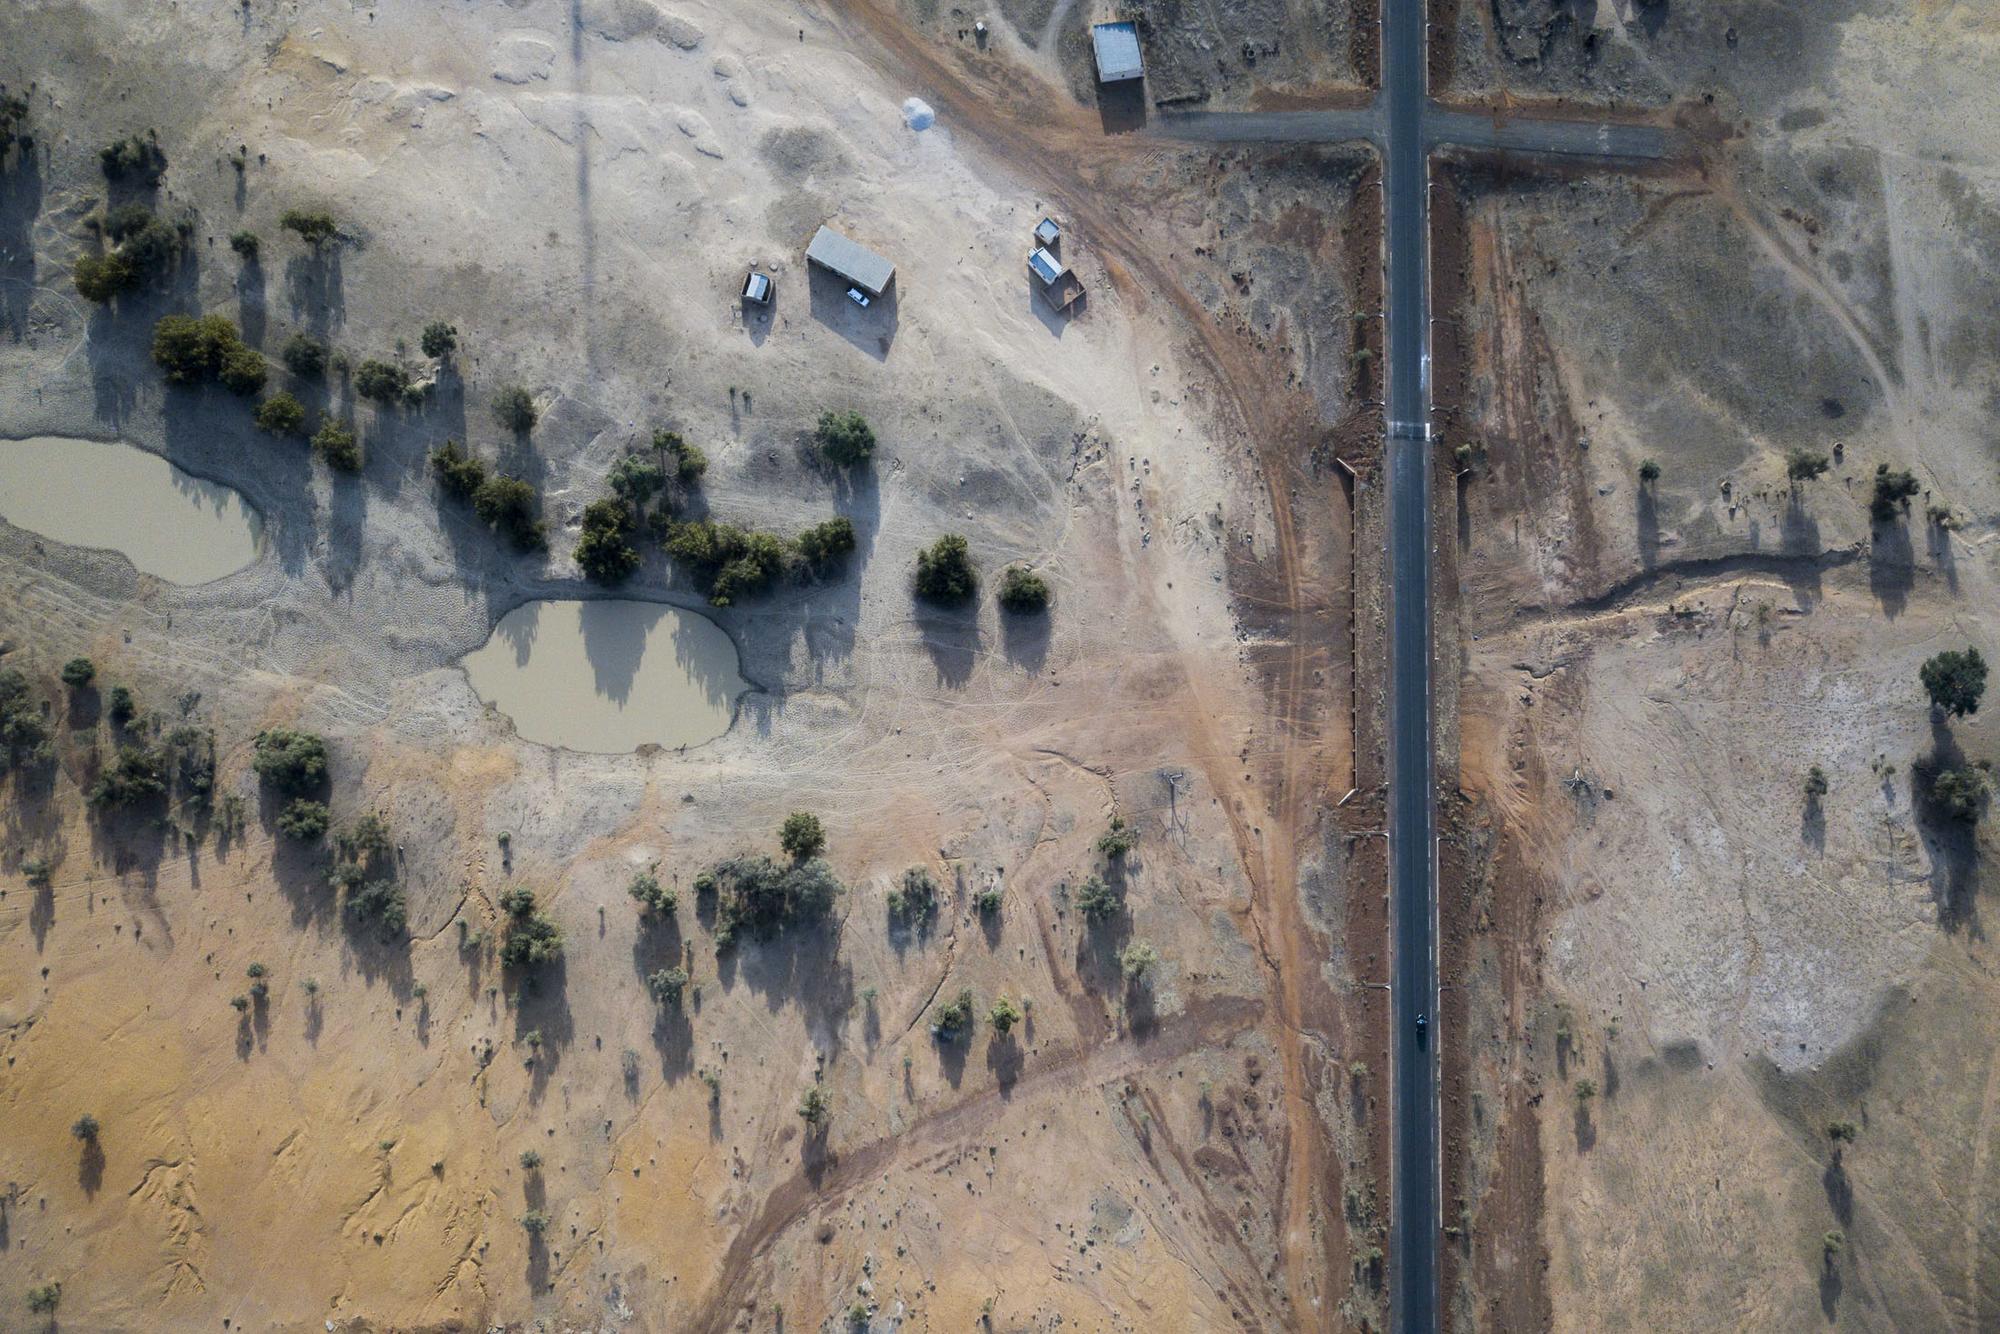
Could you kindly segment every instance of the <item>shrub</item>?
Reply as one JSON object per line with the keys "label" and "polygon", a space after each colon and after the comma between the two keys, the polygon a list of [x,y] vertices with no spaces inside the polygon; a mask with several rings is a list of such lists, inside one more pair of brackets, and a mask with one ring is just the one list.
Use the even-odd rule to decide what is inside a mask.
{"label": "shrub", "polygon": [[25,675],[16,668],[0,668],[0,772],[23,760],[32,763],[43,763],[53,758],[53,749],[48,727],[34,698]]}
{"label": "shrub", "polygon": [[407,928],[407,899],[402,885],[390,879],[374,879],[351,889],[346,905],[346,911],[358,920],[375,922],[387,935],[399,935]]}
{"label": "shrub", "polygon": [[828,411],[820,417],[815,433],[815,438],[824,456],[839,466],[851,466],[867,461],[873,454],[876,444],[875,434],[859,413],[851,411],[837,413]]}
{"label": "shrub", "polygon": [[52,887],[52,877],[53,865],[47,857],[31,857],[23,860],[21,864],[21,872],[27,884],[32,888],[39,890],[45,890]]}
{"label": "shrub", "polygon": [[325,803],[307,798],[294,798],[283,808],[277,818],[277,829],[286,836],[304,841],[320,839],[326,832],[330,822],[330,812]]}
{"label": "shrub", "polygon": [[222,315],[203,316],[167,315],[155,323],[151,354],[169,383],[187,385],[198,384],[221,376],[231,351],[243,346],[234,323]]}
{"label": "shrub", "polygon": [[94,1115],[86,1113],[73,1122],[71,1129],[72,1136],[80,1141],[91,1142],[98,1139],[100,1132],[100,1124]]}
{"label": "shrub", "polygon": [[1121,860],[1136,846],[1137,838],[1136,831],[1128,828],[1122,818],[1114,815],[1111,820],[1106,833],[1098,839],[1096,846],[1098,852],[1113,861]]}
{"label": "shrub", "polygon": [[379,404],[389,405],[403,401],[410,388],[409,375],[403,368],[380,360],[366,358],[357,369],[354,378],[355,391],[361,396]]}
{"label": "shrub", "polygon": [[824,1126],[830,1116],[830,1102],[821,1085],[815,1084],[808,1088],[802,1096],[797,1109],[799,1115],[812,1129],[817,1130]]}
{"label": "shrub", "polygon": [[61,1304],[61,1283],[52,1281],[28,1289],[26,1296],[27,1305],[30,1312],[36,1314],[53,1314]]}
{"label": "shrub", "polygon": [[448,358],[457,350],[458,332],[454,326],[444,321],[432,321],[426,324],[420,335],[420,349],[426,357],[441,360]]}
{"label": "shrub", "polygon": [[894,917],[916,920],[928,917],[936,911],[938,900],[938,887],[928,868],[916,866],[906,870],[897,884],[890,889],[886,900],[889,913]]}
{"label": "shrub", "polygon": [[1877,465],[1870,500],[1870,516],[1877,523],[1887,523],[1899,514],[1908,512],[1911,498],[1918,494],[1921,488],[1914,476],[1908,471],[1892,471],[1886,462]]}
{"label": "shrub", "polygon": [[691,485],[699,480],[705,473],[708,462],[705,452],[698,446],[684,439],[679,433],[668,430],[656,430],[653,437],[654,447],[672,460],[677,480],[684,485]]}
{"label": "shrub", "polygon": [[1853,1142],[1858,1136],[1858,1127],[1853,1121],[1839,1120],[1830,1123],[1827,1128],[1828,1137],[1836,1142]]}
{"label": "shrub", "polygon": [[61,679],[67,685],[77,690],[89,686],[96,676],[93,660],[86,657],[78,656],[65,663],[61,670]]}
{"label": "shrub", "polygon": [[107,145],[99,150],[99,165],[105,177],[113,181],[134,180],[145,187],[156,184],[167,168],[167,158],[150,131],[145,137],[135,134]]}
{"label": "shrub", "polygon": [[975,1003],[972,991],[968,988],[960,991],[955,998],[941,1004],[935,1012],[932,1028],[933,1034],[941,1040],[951,1040],[969,1030],[973,1023]]}
{"label": "shrub", "polygon": [[1650,484],[1658,479],[1661,474],[1661,469],[1657,462],[1650,457],[1641,462],[1638,471],[1638,475],[1641,482]]}
{"label": "shrub", "polygon": [[316,734],[288,728],[273,728],[258,733],[254,740],[253,768],[262,780],[282,792],[297,794],[317,788],[327,777],[327,753],[324,740]]}
{"label": "shrub", "polygon": [[527,434],[538,422],[538,411],[532,397],[525,387],[514,385],[502,389],[495,397],[493,408],[496,418],[500,424],[518,435]]}
{"label": "shrub", "polygon": [[1826,795],[1829,790],[1829,784],[1823,769],[1817,765],[1809,767],[1804,783],[1804,793],[1808,799],[1816,800]]}
{"label": "shrub", "polygon": [[1160,959],[1152,943],[1136,938],[1119,951],[1118,958],[1122,974],[1129,983],[1137,983],[1145,980],[1156,967]]}
{"label": "shrub", "polygon": [[295,396],[285,391],[280,391],[262,400],[255,413],[255,423],[259,429],[271,434],[296,436],[302,434],[306,415],[304,407]]}
{"label": "shrub", "polygon": [[767,857],[740,856],[726,860],[701,873],[695,881],[697,892],[715,894],[717,901],[715,935],[718,948],[726,948],[744,931],[763,939],[788,926],[814,921],[825,915],[845,888],[822,861],[807,861],[783,868]]}
{"label": "shrub", "polygon": [[826,838],[823,825],[817,816],[808,812],[793,812],[786,817],[781,826],[779,837],[781,849],[796,861],[806,861],[816,856],[824,849]]}
{"label": "shrub", "polygon": [[547,1229],[550,1221],[546,1213],[537,1209],[530,1209],[519,1218],[520,1224],[532,1238],[539,1238]]}
{"label": "shrub", "polygon": [[684,968],[677,966],[658,970],[647,978],[648,992],[656,1003],[677,1009],[681,1007],[684,990],[690,978]]}
{"label": "shrub", "polygon": [[362,862],[387,856],[393,849],[393,839],[387,823],[378,815],[371,812],[337,833],[334,840],[336,850],[341,856],[353,861]]}
{"label": "shrub", "polygon": [[239,230],[230,237],[230,248],[246,262],[257,260],[260,252],[260,239],[256,233],[246,230]]}
{"label": "shrub", "polygon": [[286,209],[281,216],[280,225],[282,229],[294,232],[306,243],[317,250],[339,236],[338,225],[330,213],[323,209]]}
{"label": "shrub", "polygon": [[1941,770],[1932,780],[1930,794],[1940,813],[1955,821],[1971,823],[1978,821],[1987,792],[1985,775],[1969,765]]}
{"label": "shrub", "polygon": [[562,954],[563,940],[561,930],[552,919],[537,909],[535,896],[530,889],[518,888],[501,896],[501,906],[509,915],[508,930],[500,952],[502,962],[512,966],[533,967],[554,960]]}
{"label": "shrub", "polygon": [[454,499],[471,500],[485,483],[487,476],[486,467],[480,460],[463,449],[455,439],[448,439],[430,454],[430,463],[443,491]]}
{"label": "shrub", "polygon": [[17,143],[25,150],[32,145],[32,137],[27,128],[30,117],[30,107],[27,99],[6,92],[4,88],[0,88],[0,166],[4,166],[4,160],[8,152]]}
{"label": "shrub", "polygon": [[1075,897],[1076,906],[1085,919],[1093,923],[1109,919],[1123,910],[1123,897],[1119,889],[1093,874],[1086,879],[1079,888]]}
{"label": "shrub", "polygon": [[1980,652],[1969,645],[1964,651],[1945,650],[1926,660],[1920,668],[1920,681],[1934,706],[1952,716],[1961,717],[1976,712],[1986,683],[1987,667]]}
{"label": "shrub", "polygon": [[523,1151],[519,1157],[520,1164],[524,1171],[537,1171],[543,1163],[542,1155],[536,1150],[530,1149]]}
{"label": "shrub", "polygon": [[109,692],[108,703],[108,713],[113,723],[122,726],[130,722],[136,712],[136,701],[131,691],[123,685],[114,685]]}
{"label": "shrub", "polygon": [[1024,614],[1044,611],[1050,601],[1051,591],[1044,578],[1020,566],[1010,566],[1003,573],[997,600],[1006,611]]}
{"label": "shrub", "polygon": [[312,449],[333,469],[350,474],[358,474],[362,469],[365,460],[356,435],[349,425],[328,416],[311,440]]}
{"label": "shrub", "polygon": [[977,576],[970,560],[966,538],[956,534],[946,534],[918,554],[913,584],[916,597],[946,605],[961,603],[973,596],[977,587]]}
{"label": "shrub", "polygon": [[1830,461],[1827,456],[1799,448],[1788,452],[1786,458],[1786,476],[1794,482],[1813,480],[1824,474],[1830,468]]}
{"label": "shrub", "polygon": [[89,804],[102,809],[120,809],[163,794],[167,786],[166,755],[158,749],[126,745],[119,747],[115,759],[92,783],[86,794]]}
{"label": "shrub", "polygon": [[852,523],[846,516],[839,516],[809,527],[802,531],[796,540],[796,547],[802,559],[816,571],[835,559],[851,552],[855,548],[856,538]]}
{"label": "shrub", "polygon": [[599,584],[614,585],[623,581],[637,569],[642,558],[628,540],[633,528],[632,511],[623,500],[603,497],[586,507],[582,520],[582,532],[575,550],[575,558],[586,575]]}
{"label": "shrub", "polygon": [[1003,901],[1003,893],[999,888],[989,887],[979,891],[975,898],[975,907],[984,916],[990,916],[1000,911]]}
{"label": "shrub", "polygon": [[670,917],[676,912],[678,903],[677,894],[672,888],[662,885],[658,878],[649,871],[636,876],[628,887],[628,895],[638,904],[641,913],[663,917]]}
{"label": "shrub", "polygon": [[1594,1080],[1588,1077],[1578,1078],[1575,1084],[1575,1091],[1577,1099],[1581,1102],[1586,1102],[1595,1097],[1597,1093],[1597,1086]]}
{"label": "shrub", "polygon": [[265,386],[268,376],[267,365],[262,355],[246,344],[236,341],[224,349],[223,358],[218,374],[219,380],[235,394],[246,397],[258,392]]}
{"label": "shrub", "polygon": [[636,507],[643,508],[665,484],[664,474],[659,464],[652,459],[637,453],[628,453],[614,463],[607,475],[607,481],[615,495]]}
{"label": "shrub", "polygon": [[323,341],[309,334],[301,332],[293,335],[284,345],[280,353],[281,359],[292,373],[303,378],[317,378],[323,375],[328,360],[328,347]]}
{"label": "shrub", "polygon": [[152,209],[143,203],[129,202],[110,210],[105,216],[101,225],[102,233],[115,243],[121,242],[142,232],[156,220]]}
{"label": "shrub", "polygon": [[1010,1033],[1011,1029],[1022,1017],[1021,1011],[1013,1002],[1002,996],[997,999],[989,1011],[988,1018],[994,1029],[1004,1037]]}
{"label": "shrub", "polygon": [[480,518],[506,535],[518,551],[541,550],[545,545],[545,526],[536,515],[538,497],[532,486],[524,481],[502,474],[494,474],[481,484],[473,496],[474,509]]}

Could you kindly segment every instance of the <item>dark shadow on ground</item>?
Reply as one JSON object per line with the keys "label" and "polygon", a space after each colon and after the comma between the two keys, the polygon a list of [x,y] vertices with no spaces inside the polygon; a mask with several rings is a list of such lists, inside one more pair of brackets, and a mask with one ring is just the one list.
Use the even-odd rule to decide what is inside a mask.
{"label": "dark shadow on ground", "polygon": [[562,1054],[574,1039],[574,1024],[566,993],[566,961],[560,957],[533,968],[509,968],[504,971],[508,989],[515,998],[515,1040],[526,1043],[531,1035],[539,1034],[539,1043],[528,1043],[527,1059],[531,1074],[530,1102],[539,1104],[546,1091],[547,1083],[561,1063]]}
{"label": "dark shadow on ground", "polygon": [[1893,620],[1903,610],[1914,582],[1914,557],[1906,524],[1899,520],[1874,525],[1869,560],[1869,576],[1870,588],[1886,616]]}
{"label": "dark shadow on ground", "polygon": [[1020,1044],[1011,1034],[1003,1035],[995,1033],[988,1045],[986,1058],[989,1071],[993,1074],[1003,1099],[1010,1098],[1012,1089],[1024,1069],[1024,1054]]}
{"label": "dark shadow on ground", "polygon": [[808,290],[809,311],[813,319],[877,361],[885,360],[897,333],[899,322],[897,286],[893,278],[885,291],[864,309],[847,296],[850,284],[828,270],[809,264],[805,271]]}
{"label": "dark shadow on ground", "polygon": [[[1934,789],[1940,774],[1965,765],[1965,757],[1946,728],[1933,723],[1933,754],[1911,764],[1910,795],[1918,830],[1931,860],[1931,893],[1941,928],[1950,933],[1964,932],[1974,939],[1984,938],[1977,912],[1978,860],[1977,820],[1961,820],[1942,808]],[[1983,795],[1978,804],[1982,813],[1987,803]]]}
{"label": "dark shadow on ground", "polygon": [[1780,516],[1780,543],[1783,554],[1802,558],[1785,576],[1802,610],[1810,611],[1821,594],[1821,575],[1817,559],[1823,551],[1819,525],[1804,506],[1800,492],[1794,488]]}
{"label": "dark shadow on ground", "polygon": [[32,230],[42,208],[43,183],[38,145],[17,150],[17,159],[10,164],[0,160],[0,331],[16,342],[26,338],[37,278]]}
{"label": "dark shadow on ground", "polygon": [[1638,484],[1635,495],[1638,550],[1643,570],[1652,571],[1657,565],[1660,534],[1656,490],[1651,484],[1642,481]]}
{"label": "dark shadow on ground", "polygon": [[1111,83],[1097,82],[1096,89],[1102,131],[1109,135],[1132,133],[1144,127],[1147,121],[1147,104],[1143,77]]}
{"label": "dark shadow on ground", "polygon": [[255,347],[261,348],[265,339],[267,323],[267,305],[265,291],[265,273],[258,257],[252,256],[241,264],[236,281],[236,292],[238,303],[238,323],[245,341]]}
{"label": "dark shadow on ground", "polygon": [[78,1168],[78,1182],[87,1197],[94,1197],[102,1185],[107,1159],[96,1136],[90,1136],[82,1140]]}
{"label": "dark shadow on ground", "polygon": [[1051,636],[1051,617],[1048,612],[1012,613],[1003,611],[1000,618],[1003,650],[1009,662],[1020,669],[1033,673],[1040,671],[1046,662]]}
{"label": "dark shadow on ground", "polygon": [[977,618],[977,599],[970,599],[962,607],[948,608],[919,600],[914,604],[914,616],[923,644],[933,663],[939,684],[950,689],[962,688],[969,681],[981,651],[981,633]]}

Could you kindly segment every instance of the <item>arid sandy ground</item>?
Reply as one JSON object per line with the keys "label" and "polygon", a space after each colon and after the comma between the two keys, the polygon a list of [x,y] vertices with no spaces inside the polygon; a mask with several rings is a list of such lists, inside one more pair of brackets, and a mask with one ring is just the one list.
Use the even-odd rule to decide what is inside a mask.
{"label": "arid sandy ground", "polygon": [[[120,437],[243,491],[266,516],[271,548],[245,572],[188,590],[0,525],[0,639],[50,707],[61,745],[52,783],[4,782],[0,1307],[13,1321],[31,1284],[60,1280],[64,1329],[477,1328],[492,1323],[669,1330],[832,1326],[858,1300],[889,1329],[1035,1328],[1281,1328],[1381,1318],[1369,1262],[1371,1086],[1347,996],[1380,947],[1350,964],[1347,848],[1323,813],[1350,785],[1348,503],[1319,440],[1352,414],[1346,214],[1363,159],[1225,160],[1103,139],[1095,110],[1068,101],[1061,73],[860,7],[532,0],[426,7],[106,1],[0,12],[0,82],[31,92],[37,151],[4,181],[0,433]],[[757,687],[722,740],[685,752],[589,757],[519,742],[452,665],[526,598],[579,593],[574,525],[616,457],[661,425],[706,448],[710,513],[786,531],[839,512],[860,536],[845,575],[716,613]],[[307,328],[356,358],[386,355],[433,317],[458,325],[461,377],[412,411],[375,412],[335,380],[326,407],[356,412],[368,458],[361,478],[335,480],[220,390],[165,392],[146,351],[156,315],[189,308],[229,313],[267,353]],[[54,668],[81,652],[152,708],[216,730],[222,790],[252,798],[248,833],[223,843],[86,813],[98,724],[66,706]],[[335,819],[386,816],[412,912],[406,949],[346,928],[317,854],[273,839],[249,764],[253,733],[283,723],[329,737]],[[195,260],[170,291],[92,315],[67,278],[102,190],[96,148],[151,127],[169,158],[161,202],[195,211]],[[718,956],[688,882],[719,855],[769,846],[785,812],[820,813],[848,892],[828,925]],[[1047,630],[911,606],[913,552],[946,529],[965,533],[986,576],[1028,559],[1057,589]],[[552,554],[518,559],[436,494],[422,457],[451,435],[541,486]],[[803,268],[803,243],[827,219],[896,260],[895,295],[860,313]],[[495,958],[501,892],[533,886],[567,936],[563,964],[530,988]],[[1125,917],[1093,936],[1066,904],[1114,813],[1138,829]],[[1022,269],[1029,227],[1053,209],[1090,296],[1071,323],[1040,309]],[[932,1002],[962,988],[1033,1004],[1012,1038],[935,1043]],[[838,478],[806,446],[820,410],[853,406],[884,442],[869,472]],[[929,866],[948,893],[931,932],[891,930],[884,893],[908,865]],[[684,891],[676,930],[642,932],[624,886],[653,862]],[[330,209],[347,238],[317,260],[276,226],[288,206]],[[518,380],[542,409],[528,449],[495,426],[487,400]],[[693,976],[686,1016],[661,1019],[642,978],[682,955]],[[1163,961],[1148,996],[1126,990],[1110,954],[1127,938],[1153,941]],[[655,553],[625,593],[696,607],[701,596]],[[776,317],[745,324],[735,292],[752,262],[778,275]],[[824,1144],[807,1144],[795,1106],[818,1078],[834,1108]],[[271,970],[269,1000],[232,1011],[251,962]],[[239,266],[225,240],[243,226],[263,237],[261,265]],[[914,93],[937,105],[938,125],[912,133],[898,109]],[[52,889],[28,888],[25,861],[54,860]],[[85,1111],[102,1123],[96,1149],[69,1135]],[[552,1220],[539,1244],[516,1221],[531,1209]]]}
{"label": "arid sandy ground", "polygon": [[[1456,1312],[1461,1329],[1985,1329],[2000,1318],[2000,1214],[1989,1166],[2000,1141],[1989,832],[1969,834],[1929,806],[1928,775],[1941,763],[1995,756],[1990,720],[1933,723],[1916,670],[1947,646],[1995,651],[1993,411],[2000,361],[1990,330],[2000,274],[2000,166],[1990,136],[2000,105],[1976,73],[2000,55],[2000,26],[1982,6],[1762,8],[1463,6],[1456,17],[1452,96],[1610,102],[1675,118],[1694,139],[1694,165],[1641,178],[1455,167],[1449,180],[1462,222],[1439,259],[1463,320],[1439,388],[1449,430],[1481,452],[1458,502],[1460,610],[1441,646],[1459,662],[1464,1018],[1481,1043],[1463,1084],[1469,1265]],[[1913,470],[1923,489],[1908,516],[1872,526],[1866,503],[1877,463]],[[1793,485],[1784,458],[1796,448],[1832,457],[1825,477]],[[1525,1245],[1507,1224],[1539,1204],[1542,1247]],[[1815,807],[1802,790],[1814,764],[1832,789]]]}

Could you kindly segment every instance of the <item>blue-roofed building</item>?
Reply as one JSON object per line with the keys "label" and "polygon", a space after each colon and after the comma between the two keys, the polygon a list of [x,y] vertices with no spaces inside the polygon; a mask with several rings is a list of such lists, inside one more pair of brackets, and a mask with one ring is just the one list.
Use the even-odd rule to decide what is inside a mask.
{"label": "blue-roofed building", "polygon": [[1120,82],[1144,77],[1139,36],[1134,22],[1126,21],[1093,25],[1092,38],[1099,81],[1105,83]]}
{"label": "blue-roofed building", "polygon": [[1054,311],[1063,312],[1083,295],[1084,290],[1082,284],[1062,261],[1045,247],[1038,247],[1029,255],[1028,266],[1043,299]]}

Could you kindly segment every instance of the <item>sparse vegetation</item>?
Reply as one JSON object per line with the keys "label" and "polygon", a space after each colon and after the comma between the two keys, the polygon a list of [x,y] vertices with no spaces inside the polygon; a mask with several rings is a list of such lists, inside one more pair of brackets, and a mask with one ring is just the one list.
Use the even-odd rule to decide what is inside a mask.
{"label": "sparse vegetation", "polygon": [[630,541],[634,528],[632,510],[623,500],[606,497],[593,502],[585,508],[582,518],[582,532],[575,549],[575,557],[580,568],[593,581],[606,586],[620,584],[640,566],[641,557]]}
{"label": "sparse vegetation", "polygon": [[285,210],[280,219],[280,228],[295,233],[303,241],[317,251],[339,236],[338,224],[331,214],[325,210],[292,208]]}
{"label": "sparse vegetation", "polygon": [[1111,861],[1120,861],[1130,853],[1137,843],[1137,832],[1129,828],[1120,816],[1113,815],[1106,832],[1096,842],[1097,851]]}
{"label": "sparse vegetation", "polygon": [[829,411],[820,417],[814,437],[824,456],[838,466],[851,467],[871,459],[877,440],[872,430],[858,412],[849,411],[836,413]]}
{"label": "sparse vegetation", "polygon": [[280,391],[263,399],[256,410],[254,420],[258,428],[268,433],[279,435],[298,435],[302,433],[306,416],[305,408],[296,397],[285,391]]}
{"label": "sparse vegetation", "polygon": [[253,767],[262,780],[282,792],[296,794],[312,790],[325,781],[327,774],[327,752],[324,740],[316,734],[288,728],[273,728],[258,733],[254,740]]}
{"label": "sparse vegetation", "polygon": [[748,933],[761,939],[789,926],[813,922],[824,916],[845,888],[824,863],[813,859],[782,868],[768,857],[739,856],[724,861],[698,874],[694,883],[697,894],[716,896],[715,938],[718,949],[728,948],[740,934]]}
{"label": "sparse vegetation", "polygon": [[812,813],[795,811],[788,815],[781,826],[779,836],[780,848],[796,862],[803,862],[815,857],[824,849],[826,838],[822,822]]}
{"label": "sparse vegetation", "polygon": [[507,933],[500,952],[502,961],[511,966],[534,967],[552,961],[562,954],[563,938],[560,928],[544,913],[538,910],[533,890],[521,887],[502,894],[499,904],[509,917]]}
{"label": "sparse vegetation", "polygon": [[325,803],[307,798],[294,798],[282,809],[276,819],[276,825],[279,831],[288,837],[304,841],[320,839],[326,832],[330,823],[330,812]]}
{"label": "sparse vegetation", "polygon": [[938,887],[929,870],[918,865],[907,869],[897,883],[889,890],[886,901],[889,913],[893,917],[914,921],[927,918],[937,911]]}
{"label": "sparse vegetation", "polygon": [[532,396],[525,387],[514,385],[503,388],[495,397],[493,407],[496,419],[502,426],[518,435],[525,435],[537,424],[539,414]]}
{"label": "sparse vegetation", "polygon": [[1051,598],[1051,589],[1042,577],[1023,567],[1010,565],[1002,574],[997,600],[1005,610],[1019,614],[1031,614],[1045,610]]}
{"label": "sparse vegetation", "polygon": [[360,473],[365,459],[352,426],[328,416],[311,440],[313,450],[334,470],[351,474]]}
{"label": "sparse vegetation", "polygon": [[295,334],[287,340],[280,352],[281,359],[290,371],[301,378],[316,379],[323,375],[328,359],[328,347],[323,341],[309,334],[301,332]]}
{"label": "sparse vegetation", "polygon": [[927,601],[945,605],[960,604],[971,598],[977,590],[977,574],[971,562],[966,538],[957,534],[946,534],[918,554],[913,583],[915,595]]}
{"label": "sparse vegetation", "polygon": [[1944,650],[1926,660],[1919,669],[1920,680],[1933,706],[1952,717],[1962,717],[1976,712],[1983,694],[1987,676],[1987,666],[1978,648],[1969,646],[1963,650]]}
{"label": "sparse vegetation", "polygon": [[94,679],[96,671],[93,661],[86,657],[78,656],[67,661],[61,669],[61,678],[65,685],[78,690],[88,687]]}
{"label": "sparse vegetation", "polygon": [[1910,507],[1910,500],[1920,492],[1920,485],[1911,473],[1905,470],[1891,470],[1887,463],[1880,463],[1876,469],[1869,503],[1871,519],[1878,524],[1889,522],[1900,513],[1906,514]]}

